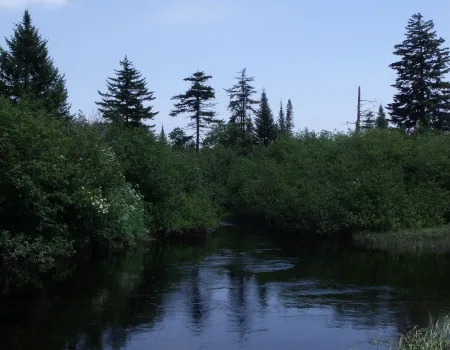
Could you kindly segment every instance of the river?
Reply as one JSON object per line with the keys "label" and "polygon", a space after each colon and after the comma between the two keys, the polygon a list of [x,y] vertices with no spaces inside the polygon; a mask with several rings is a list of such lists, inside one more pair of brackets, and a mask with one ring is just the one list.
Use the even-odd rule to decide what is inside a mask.
{"label": "river", "polygon": [[450,257],[442,255],[403,256],[339,249],[334,246],[294,244],[277,240],[266,234],[228,226],[190,245],[167,249],[156,246],[146,251],[132,251],[115,258],[91,264],[70,276],[64,283],[35,292],[3,297],[0,304],[1,350],[95,350],[104,349],[149,350],[246,349],[250,350],[347,349],[384,349],[383,342],[397,338],[398,333],[414,324],[426,326],[430,318],[450,313]]}

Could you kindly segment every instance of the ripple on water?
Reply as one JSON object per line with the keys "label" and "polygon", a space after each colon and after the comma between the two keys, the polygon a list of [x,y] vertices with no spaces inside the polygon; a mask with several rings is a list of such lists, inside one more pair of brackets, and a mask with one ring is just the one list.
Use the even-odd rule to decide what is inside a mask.
{"label": "ripple on water", "polygon": [[256,273],[272,272],[288,270],[294,267],[295,264],[286,260],[267,260],[259,262],[256,261],[250,262],[242,269],[247,272]]}

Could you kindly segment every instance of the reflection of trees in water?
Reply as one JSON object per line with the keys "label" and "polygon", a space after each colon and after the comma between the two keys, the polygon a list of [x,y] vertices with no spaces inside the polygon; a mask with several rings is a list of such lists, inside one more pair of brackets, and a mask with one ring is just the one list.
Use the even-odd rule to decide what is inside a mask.
{"label": "reflection of trees in water", "polygon": [[[277,297],[281,305],[286,308],[327,307],[333,310],[332,326],[350,325],[359,328],[373,328],[382,325],[396,326],[399,332],[413,324],[428,325],[430,315],[436,317],[450,305],[448,281],[450,262],[448,256],[401,256],[321,249],[297,251],[291,246],[289,251],[254,251],[263,246],[257,238],[250,239],[235,235],[232,242],[227,235],[228,263],[219,267],[203,263],[193,268],[189,274],[171,266],[183,261],[198,262],[207,254],[211,254],[223,245],[219,236],[209,237],[204,246],[184,247],[163,251],[156,248],[149,252],[136,252],[98,264],[92,264],[74,280],[58,288],[56,293],[44,290],[38,298],[30,299],[26,292],[0,300],[0,333],[3,349],[59,350],[64,348],[78,350],[112,348],[121,350],[140,325],[150,329],[163,319],[165,307],[174,285],[182,287],[177,301],[187,304],[188,326],[193,334],[201,334],[205,328],[212,312],[210,287],[218,281],[227,284],[227,312],[232,331],[238,333],[242,343],[252,330],[254,312],[269,312],[269,294]],[[295,256],[298,260],[295,267],[285,270],[254,273],[243,270],[250,256],[267,264],[273,259],[281,260]],[[227,277],[219,277],[224,269]]]}
{"label": "reflection of trees in water", "polygon": [[189,298],[188,303],[188,313],[191,323],[190,331],[195,335],[200,335],[203,331],[206,322],[211,312],[210,298],[200,275],[200,268],[196,265],[189,274],[188,289],[182,293]]}
{"label": "reflection of trees in water", "polygon": [[[162,278],[165,268],[156,264],[143,273],[142,267],[146,264],[147,257],[156,258],[157,254],[153,256],[146,252],[133,252],[119,259],[112,259],[99,264],[91,264],[88,269],[79,275],[74,286],[72,281],[68,286],[59,288],[56,294],[50,297],[44,292],[39,300],[27,303],[22,298],[19,303],[20,309],[10,309],[10,313],[21,314],[22,321],[12,324],[8,322],[8,314],[2,310],[2,315],[6,316],[5,320],[0,320],[3,344],[8,348],[46,350],[69,348],[80,350],[89,349],[103,349],[105,342],[115,349],[123,348],[127,340],[127,330],[143,323],[153,324],[161,314],[160,306],[164,293],[155,294],[152,299],[141,298],[143,289],[163,287],[165,282]],[[39,318],[39,322],[32,321]],[[11,340],[11,344],[6,343]]]}
{"label": "reflection of trees in water", "polygon": [[285,307],[292,308],[319,307],[330,307],[334,313],[333,325],[339,327],[350,324],[357,328],[369,328],[395,325],[400,332],[413,324],[428,326],[430,315],[435,318],[443,314],[443,308],[450,307],[450,298],[442,288],[449,290],[447,283],[450,270],[449,256],[414,256],[365,253],[333,250],[326,251],[316,255],[310,252],[298,253],[298,261],[295,267],[289,270],[256,274],[258,284],[273,283],[274,291]]}
{"label": "reflection of trees in water", "polygon": [[[209,237],[200,245],[167,249],[154,245],[150,250],[129,252],[123,256],[112,258],[102,262],[89,262],[89,266],[76,273],[71,279],[51,290],[42,290],[40,295],[34,291],[30,293],[26,291],[0,299],[0,335],[2,339],[2,349],[39,350],[59,350],[63,349],[90,350],[108,348],[123,348],[134,332],[140,332],[143,327],[150,329],[163,319],[164,301],[173,285],[182,279],[184,273],[170,266],[183,261],[198,261],[207,254],[213,253],[221,244],[219,239],[230,238],[227,232],[224,236]],[[197,310],[193,313],[199,321],[202,310]],[[201,284],[196,284],[197,296],[202,292]],[[196,305],[203,305],[207,297],[202,297]]]}

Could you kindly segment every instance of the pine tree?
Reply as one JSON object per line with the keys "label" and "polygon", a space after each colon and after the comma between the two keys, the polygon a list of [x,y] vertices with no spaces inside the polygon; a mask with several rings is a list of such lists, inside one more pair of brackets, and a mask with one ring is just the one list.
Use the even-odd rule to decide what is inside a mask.
{"label": "pine tree", "polygon": [[215,118],[216,114],[213,108],[214,104],[208,101],[215,98],[215,92],[212,87],[204,84],[213,77],[202,72],[197,71],[190,77],[184,78],[184,81],[192,82],[190,88],[183,94],[172,97],[172,100],[178,100],[179,102],[174,104],[174,110],[171,111],[170,115],[174,117],[180,114],[188,114],[188,116],[192,121],[187,125],[190,127],[194,127],[196,131],[196,151],[199,152],[200,144],[200,134],[202,130],[213,124],[221,122],[221,120]]}
{"label": "pine tree", "polygon": [[95,103],[100,106],[99,111],[105,119],[126,127],[145,127],[154,132],[155,125],[146,125],[143,121],[152,120],[160,112],[152,112],[153,106],[144,106],[144,102],[150,102],[154,100],[153,91],[149,91],[146,85],[146,81],[141,74],[133,65],[126,55],[124,60],[120,61],[121,70],[115,70],[116,78],[107,78],[107,93],[98,92],[103,100]]}
{"label": "pine tree", "polygon": [[408,131],[420,128],[433,128],[439,130],[450,130],[450,83],[444,80],[445,76],[450,70],[449,64],[450,60],[448,47],[441,47],[446,40],[437,37],[432,20],[424,21],[422,14],[418,13],[412,16],[406,28],[406,38],[401,44],[395,45],[394,55],[401,56],[400,60],[389,66],[398,73],[394,86],[398,91],[394,98],[394,102],[386,106],[390,113],[392,123]]}
{"label": "pine tree", "polygon": [[286,133],[286,121],[283,108],[282,101],[280,101],[280,106],[278,119],[277,124],[277,132],[279,137],[281,137],[285,135]]}
{"label": "pine tree", "polygon": [[288,99],[286,110],[285,124],[286,134],[291,136],[293,132],[294,125],[293,118],[294,120],[293,108],[292,103],[290,99]]}
{"label": "pine tree", "polygon": [[261,95],[260,106],[256,113],[255,122],[255,131],[257,140],[259,144],[263,144],[267,146],[270,142],[276,139],[276,124],[275,124],[271,108],[269,104],[267,94],[264,88]]}
{"label": "pine tree", "polygon": [[32,23],[31,15],[28,10],[24,12],[23,18],[21,23],[16,25],[12,37],[6,40],[7,50],[0,48],[0,96],[4,96],[14,102],[25,100],[32,103],[35,107],[57,116],[66,118],[70,118],[70,105],[68,102],[68,94],[65,84],[65,78],[54,65],[47,48],[47,41],[42,38],[38,30]]}
{"label": "pine tree", "polygon": [[375,125],[377,128],[382,128],[384,129],[389,127],[389,122],[386,117],[386,114],[384,110],[382,105],[380,103],[379,108],[377,114]]}
{"label": "pine tree", "polygon": [[251,123],[252,114],[255,114],[256,110],[253,106],[258,104],[260,102],[251,98],[256,91],[250,83],[254,81],[254,77],[248,77],[246,73],[246,68],[237,74],[240,76],[233,78],[239,81],[229,89],[225,89],[225,90],[229,96],[229,102],[228,109],[231,113],[230,122],[236,124],[239,130],[243,133],[248,129],[249,119]]}
{"label": "pine tree", "polygon": [[164,130],[164,126],[162,125],[160,133],[158,137],[158,141],[162,143],[167,145],[168,144],[168,140]]}

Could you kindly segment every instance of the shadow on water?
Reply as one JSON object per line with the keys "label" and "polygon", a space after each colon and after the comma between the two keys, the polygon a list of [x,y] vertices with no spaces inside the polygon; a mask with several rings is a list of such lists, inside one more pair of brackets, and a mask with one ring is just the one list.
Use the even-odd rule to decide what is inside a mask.
{"label": "shadow on water", "polygon": [[427,326],[430,315],[436,317],[450,311],[450,288],[448,281],[450,270],[450,258],[444,255],[396,256],[383,253],[358,252],[326,245],[298,245],[279,242],[263,234],[256,234],[233,227],[226,227],[192,245],[167,249],[155,246],[146,251],[134,251],[100,263],[93,263],[56,288],[42,290],[37,294],[18,293],[2,297],[0,301],[0,335],[2,339],[2,349],[35,350],[154,349],[275,349],[347,349],[350,345],[363,349],[375,348],[368,343],[370,339],[393,338],[398,333],[414,324]]}

